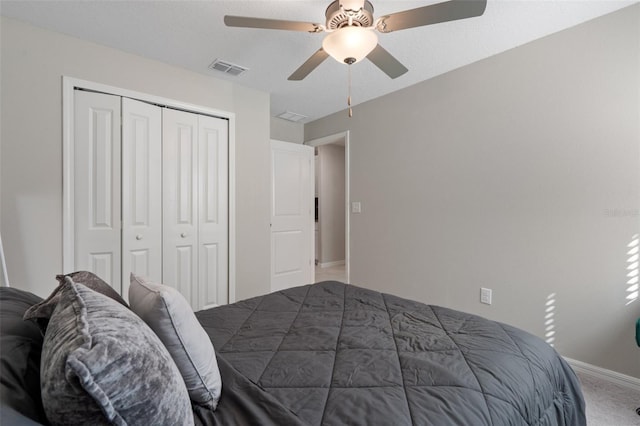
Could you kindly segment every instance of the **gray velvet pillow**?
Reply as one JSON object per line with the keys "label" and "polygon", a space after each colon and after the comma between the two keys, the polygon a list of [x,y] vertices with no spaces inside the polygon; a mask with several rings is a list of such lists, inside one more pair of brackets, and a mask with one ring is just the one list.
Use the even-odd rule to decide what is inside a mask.
{"label": "gray velvet pillow", "polygon": [[176,289],[161,284],[150,282],[131,273],[129,296],[131,308],[138,315],[153,329],[170,353],[182,375],[187,387],[191,400],[195,403],[215,410],[221,393],[222,383],[214,348],[210,339],[195,316],[188,302]]}
{"label": "gray velvet pillow", "polygon": [[30,307],[25,313],[23,319],[26,320],[32,320],[38,324],[44,334],[46,329],[48,320],[51,316],[59,300],[59,295],[61,286],[64,282],[66,277],[70,277],[75,283],[79,283],[116,301],[126,307],[129,307],[122,297],[108,284],[96,275],[87,271],[79,271],[64,275],[57,275],[56,278],[59,282],[59,286],[44,300]]}
{"label": "gray velvet pillow", "polygon": [[175,364],[161,342],[149,327],[131,311],[115,301],[80,284],[76,284],[68,276],[59,289],[59,299],[51,317],[44,338],[41,369],[42,400],[47,418],[54,425],[108,424],[121,425],[190,425],[194,422],[190,401],[183,381]]}
{"label": "gray velvet pillow", "polygon": [[129,307],[125,300],[123,299],[113,287],[92,272],[86,271],[77,271],[68,274],[60,275],[56,275],[56,278],[61,285],[65,280],[66,277],[70,277],[74,283],[79,283],[91,289],[111,298],[126,307]]}

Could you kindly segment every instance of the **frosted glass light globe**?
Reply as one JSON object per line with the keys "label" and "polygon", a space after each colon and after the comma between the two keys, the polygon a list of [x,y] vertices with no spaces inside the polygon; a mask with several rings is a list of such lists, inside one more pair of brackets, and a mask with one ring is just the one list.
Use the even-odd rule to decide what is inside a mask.
{"label": "frosted glass light globe", "polygon": [[354,63],[363,59],[377,46],[378,40],[377,36],[373,30],[365,28],[353,26],[347,26],[328,34],[324,39],[322,45],[323,49],[331,56],[339,62],[350,63]]}

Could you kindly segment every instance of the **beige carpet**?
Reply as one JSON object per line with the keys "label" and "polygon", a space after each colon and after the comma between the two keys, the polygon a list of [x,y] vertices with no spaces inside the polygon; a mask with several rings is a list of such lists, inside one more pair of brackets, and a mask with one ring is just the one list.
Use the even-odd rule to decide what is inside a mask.
{"label": "beige carpet", "polygon": [[640,392],[631,390],[625,387],[619,386],[582,373],[577,373],[582,384],[582,388],[586,404],[587,422],[587,426],[640,426],[640,416],[635,412],[636,408],[640,407]]}

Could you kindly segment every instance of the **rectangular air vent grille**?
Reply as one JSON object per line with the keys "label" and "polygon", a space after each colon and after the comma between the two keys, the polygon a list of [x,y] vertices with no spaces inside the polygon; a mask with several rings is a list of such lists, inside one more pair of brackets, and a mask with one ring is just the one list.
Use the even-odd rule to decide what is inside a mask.
{"label": "rectangular air vent grille", "polygon": [[288,111],[287,111],[277,115],[277,118],[279,118],[293,122],[299,122],[304,120],[308,118],[308,117],[301,114],[296,113]]}
{"label": "rectangular air vent grille", "polygon": [[244,67],[234,64],[218,59],[217,58],[214,62],[209,65],[209,69],[218,71],[234,76],[238,76],[242,74],[248,70],[248,68]]}

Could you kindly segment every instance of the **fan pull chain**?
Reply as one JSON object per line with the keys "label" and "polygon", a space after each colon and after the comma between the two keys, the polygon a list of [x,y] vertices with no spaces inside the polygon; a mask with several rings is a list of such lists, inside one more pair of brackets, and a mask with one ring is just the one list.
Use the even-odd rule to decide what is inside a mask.
{"label": "fan pull chain", "polygon": [[348,96],[347,100],[348,108],[348,116],[350,119],[353,115],[353,114],[351,106],[351,65],[348,65]]}

